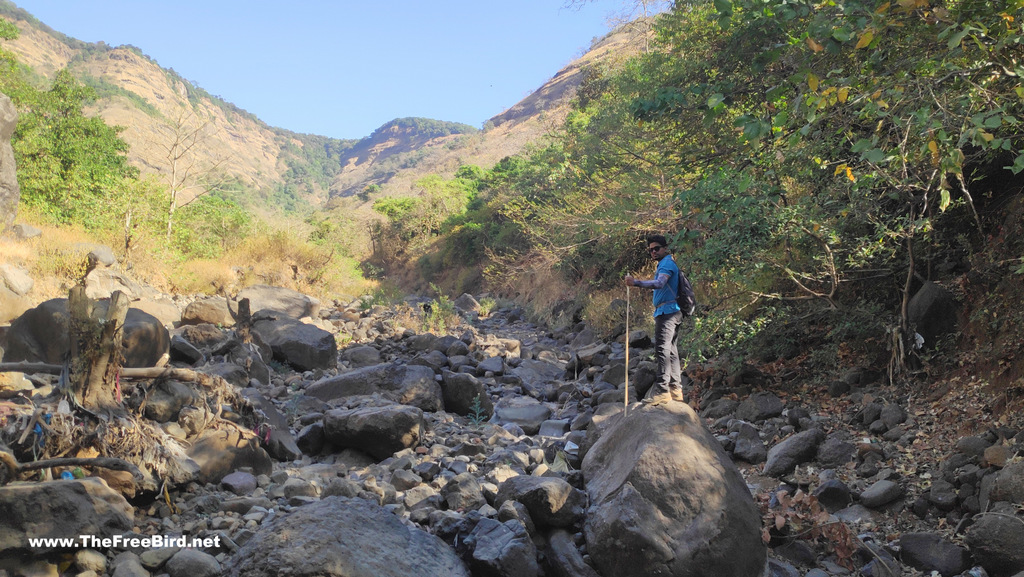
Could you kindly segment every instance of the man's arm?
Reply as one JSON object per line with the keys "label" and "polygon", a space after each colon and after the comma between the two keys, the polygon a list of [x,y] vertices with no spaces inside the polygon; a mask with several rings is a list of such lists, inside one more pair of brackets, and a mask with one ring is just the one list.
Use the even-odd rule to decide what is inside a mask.
{"label": "man's arm", "polygon": [[[659,289],[664,287],[670,278],[670,275],[666,273],[660,273],[655,279],[647,280],[642,280],[632,279],[632,277],[628,277],[626,278],[632,280],[632,286],[636,286],[644,288],[655,289]],[[631,284],[628,281],[627,284]]]}

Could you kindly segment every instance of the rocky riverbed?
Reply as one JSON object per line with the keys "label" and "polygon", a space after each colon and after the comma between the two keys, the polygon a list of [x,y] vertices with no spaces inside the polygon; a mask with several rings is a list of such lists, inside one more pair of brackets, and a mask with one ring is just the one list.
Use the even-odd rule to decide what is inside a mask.
{"label": "rocky riverbed", "polygon": [[[251,327],[235,331],[228,299],[146,298],[166,305],[140,322],[168,328],[164,363],[221,378],[229,393],[171,377],[123,382],[123,403],[131,421],[162,440],[153,451],[163,465],[141,481],[124,472],[69,468],[71,480],[28,474],[0,489],[0,574],[100,576],[329,575],[620,576],[656,574],[698,576],[959,575],[1008,577],[1024,570],[1024,530],[1020,424],[1011,419],[987,420],[984,394],[968,381],[945,391],[901,390],[883,385],[880,367],[865,367],[829,378],[779,374],[721,362],[691,368],[690,402],[651,406],[635,402],[649,390],[655,373],[649,336],[640,331],[604,340],[583,322],[557,331],[534,325],[511,306],[482,315],[473,296],[457,299],[460,320],[438,333],[424,332],[422,299],[387,307],[317,301],[288,290],[258,286],[246,293],[254,312]],[[60,445],[59,435],[89,421],[60,405],[57,375],[4,373],[2,439],[21,462]],[[39,320],[12,324],[5,334],[6,361],[56,362],[45,347],[58,338]],[[34,537],[79,537],[75,544],[29,544]],[[26,431],[35,413],[52,415],[50,425]],[[625,355],[627,337],[630,344],[628,408]]]}

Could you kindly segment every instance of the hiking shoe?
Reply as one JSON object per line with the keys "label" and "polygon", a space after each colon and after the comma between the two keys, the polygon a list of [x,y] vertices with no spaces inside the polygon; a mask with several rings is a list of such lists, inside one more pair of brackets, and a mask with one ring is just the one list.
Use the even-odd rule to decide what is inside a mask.
{"label": "hiking shoe", "polygon": [[674,390],[670,393],[673,401],[684,402],[685,398],[683,392],[680,390]]}
{"label": "hiking shoe", "polygon": [[659,393],[653,396],[645,398],[643,401],[643,404],[652,406],[656,406],[666,404],[674,400],[669,392]]}

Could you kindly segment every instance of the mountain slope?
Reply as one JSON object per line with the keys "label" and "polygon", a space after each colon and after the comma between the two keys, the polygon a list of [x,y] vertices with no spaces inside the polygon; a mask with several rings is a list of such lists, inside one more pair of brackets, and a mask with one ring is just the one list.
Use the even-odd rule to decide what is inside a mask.
{"label": "mountain slope", "polygon": [[564,119],[576,90],[589,67],[632,54],[628,35],[620,33],[607,36],[522,101],[488,121],[482,131],[467,125],[426,119],[395,119],[362,140],[343,140],[294,132],[269,126],[255,116],[190,83],[174,71],[162,68],[137,47],[84,42],[56,32],[7,0],[0,0],[0,16],[14,22],[22,32],[20,37],[3,45],[33,71],[42,87],[57,71],[67,67],[77,79],[95,88],[100,96],[89,112],[100,115],[108,124],[125,127],[122,136],[131,146],[130,161],[147,173],[171,179],[171,161],[184,137],[196,139],[188,159],[196,169],[231,180],[255,200],[250,206],[278,205],[293,208],[303,203],[316,207],[328,202],[346,207],[357,221],[374,217],[370,208],[375,198],[418,194],[414,182],[432,172],[449,178],[461,165],[474,164],[486,167],[539,141]]}

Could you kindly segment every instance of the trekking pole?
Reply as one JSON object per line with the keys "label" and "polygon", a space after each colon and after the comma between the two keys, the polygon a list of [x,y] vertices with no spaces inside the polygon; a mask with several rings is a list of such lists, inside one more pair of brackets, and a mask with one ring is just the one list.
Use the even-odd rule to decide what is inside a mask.
{"label": "trekking pole", "polygon": [[628,412],[629,386],[629,343],[630,337],[629,328],[630,306],[630,285],[627,285],[626,313],[625,332],[625,386],[624,407],[624,411]]}

